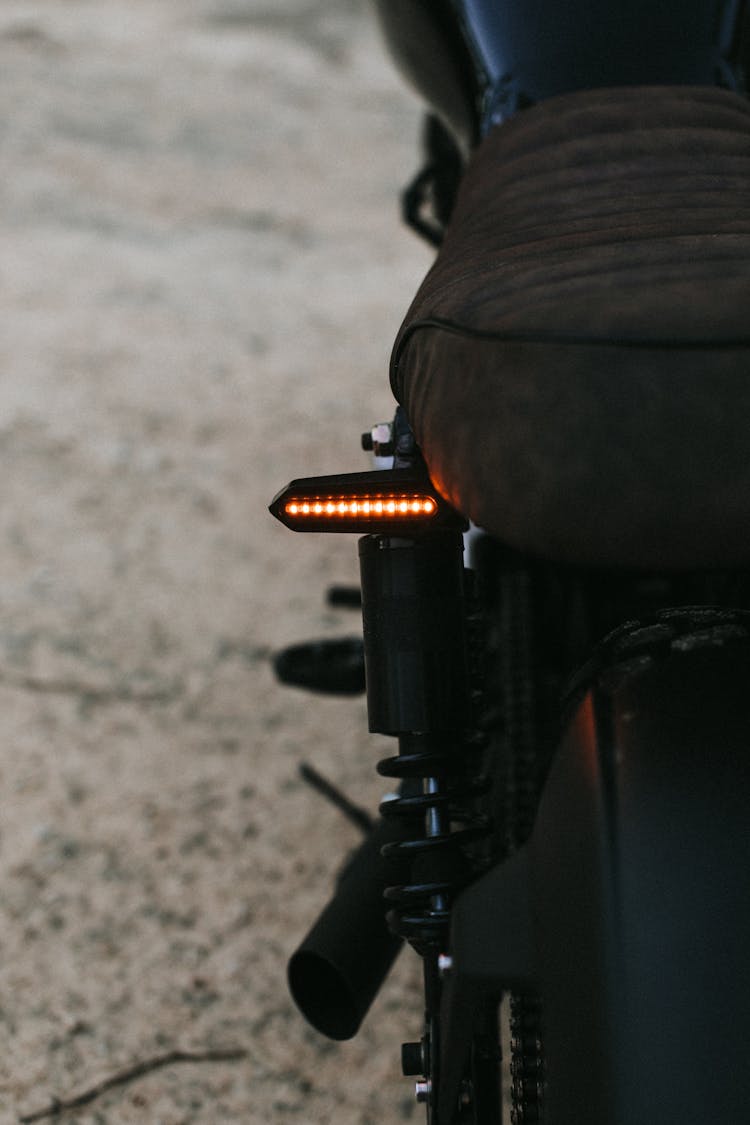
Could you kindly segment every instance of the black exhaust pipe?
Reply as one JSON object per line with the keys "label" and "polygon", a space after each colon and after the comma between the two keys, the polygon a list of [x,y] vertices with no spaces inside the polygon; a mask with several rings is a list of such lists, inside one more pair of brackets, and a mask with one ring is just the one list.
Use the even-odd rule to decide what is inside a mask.
{"label": "black exhaust pipe", "polygon": [[385,920],[386,906],[382,897],[385,886],[393,882],[393,861],[382,858],[381,849],[385,844],[404,839],[406,826],[401,822],[380,819],[342,872],[333,897],[288,963],[288,981],[292,997],[305,1018],[317,1031],[334,1040],[348,1040],[356,1034],[402,945],[402,940],[390,932]]}

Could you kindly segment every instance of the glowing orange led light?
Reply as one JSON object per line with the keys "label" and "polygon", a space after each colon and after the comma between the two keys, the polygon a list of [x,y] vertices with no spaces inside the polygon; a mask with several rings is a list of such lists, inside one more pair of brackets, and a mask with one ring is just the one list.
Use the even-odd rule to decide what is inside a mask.
{"label": "glowing orange led light", "polygon": [[368,497],[336,495],[290,500],[283,507],[287,515],[300,519],[316,518],[321,519],[332,518],[337,522],[342,519],[352,519],[357,522],[377,522],[378,517],[394,517],[408,521],[432,516],[438,512],[438,505],[432,497],[422,497],[412,494],[383,494]]}
{"label": "glowing orange led light", "polygon": [[434,529],[458,530],[463,524],[460,514],[443,502],[429,481],[420,474],[405,470],[383,471],[368,473],[343,474],[327,477],[312,477],[293,481],[277,495],[270,507],[271,513],[293,530],[315,532],[356,532],[360,534],[416,537],[424,533],[430,534]]}

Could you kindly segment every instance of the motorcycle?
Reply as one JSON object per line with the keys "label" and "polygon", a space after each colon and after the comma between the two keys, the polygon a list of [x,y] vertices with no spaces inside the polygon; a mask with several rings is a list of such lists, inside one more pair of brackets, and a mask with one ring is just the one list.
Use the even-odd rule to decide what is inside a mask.
{"label": "motorcycle", "polygon": [[[501,1023],[509,1022],[512,1120],[516,1125],[683,1125],[745,1122],[750,1104],[750,824],[750,481],[745,420],[750,406],[750,115],[745,86],[750,24],[740,0],[611,0],[605,5],[582,0],[375,0],[385,40],[398,66],[428,102],[424,168],[403,194],[406,222],[437,246],[437,255],[395,341],[391,371],[396,417],[363,435],[380,466],[371,472],[296,479],[273,500],[271,513],[295,531],[359,533],[363,639],[294,646],[277,657],[280,678],[321,691],[367,692],[369,729],[397,739],[398,752],[377,765],[399,788],[382,802],[378,823],[358,820],[367,836],[340,876],[335,895],[289,962],[293,998],[314,1027],[335,1040],[354,1036],[404,940],[423,958],[425,1034],[402,1048],[402,1064],[432,1125],[497,1125],[508,1117],[502,1094]],[[358,812],[332,786],[312,778],[353,816]]]}

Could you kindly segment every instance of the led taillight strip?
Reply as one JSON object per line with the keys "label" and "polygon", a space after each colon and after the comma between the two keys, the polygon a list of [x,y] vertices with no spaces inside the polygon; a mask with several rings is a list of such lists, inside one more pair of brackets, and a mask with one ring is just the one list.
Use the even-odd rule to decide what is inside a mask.
{"label": "led taillight strip", "polygon": [[425,472],[409,468],[303,478],[294,480],[277,494],[270,506],[271,513],[293,531],[351,532],[407,536],[441,530],[464,529],[466,521],[437,494]]}
{"label": "led taillight strip", "polygon": [[285,514],[294,519],[330,520],[334,522],[341,519],[355,519],[365,521],[385,518],[423,521],[433,516],[438,512],[438,505],[432,497],[414,494],[376,494],[352,496],[340,495],[289,499],[284,505]]}

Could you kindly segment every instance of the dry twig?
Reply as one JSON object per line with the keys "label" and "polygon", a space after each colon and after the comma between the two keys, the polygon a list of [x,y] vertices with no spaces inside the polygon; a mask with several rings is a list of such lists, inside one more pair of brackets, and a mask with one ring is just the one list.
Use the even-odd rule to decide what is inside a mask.
{"label": "dry twig", "polygon": [[107,1091],[135,1080],[158,1069],[177,1063],[222,1062],[241,1060],[247,1056],[247,1050],[240,1048],[201,1052],[193,1052],[176,1050],[144,1060],[127,1068],[117,1072],[81,1093],[69,1099],[54,1098],[48,1106],[28,1114],[22,1115],[19,1119],[20,1125],[29,1125],[42,1119],[55,1117],[67,1111],[80,1108],[90,1103]]}

